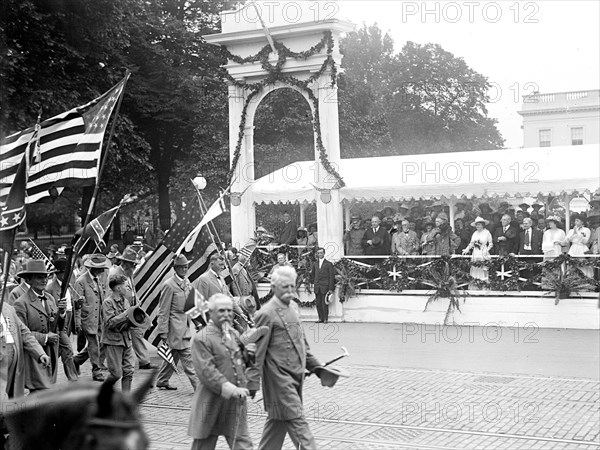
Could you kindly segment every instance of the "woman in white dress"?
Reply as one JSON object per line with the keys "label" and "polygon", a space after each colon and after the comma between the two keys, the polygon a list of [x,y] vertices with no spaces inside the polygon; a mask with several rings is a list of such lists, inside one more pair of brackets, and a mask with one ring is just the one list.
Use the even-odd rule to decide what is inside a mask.
{"label": "woman in white dress", "polygon": [[[574,219],[574,226],[567,234],[565,239],[562,243],[565,245],[571,244],[567,254],[575,257],[584,255],[589,250],[587,245],[591,236],[591,231],[585,225],[584,218],[578,215],[576,215]],[[593,268],[590,266],[580,268],[584,275],[591,278],[593,277]]]}
{"label": "woman in white dress", "polygon": [[561,223],[560,219],[556,216],[549,216],[546,220],[548,228],[543,234],[542,245],[542,250],[544,254],[544,261],[551,260],[558,256],[562,253],[562,244],[566,238],[565,232],[562,229],[558,228],[558,224]]}
{"label": "woman in white dress", "polygon": [[[472,224],[470,225],[476,229],[473,233],[469,245],[461,252],[466,255],[472,250],[472,256],[471,261],[474,262],[482,261],[490,259],[490,251],[493,245],[493,241],[491,233],[485,228],[489,223],[489,221],[478,216]],[[470,275],[474,278],[484,281],[488,281],[488,269],[484,267],[476,267],[472,266],[470,270]],[[470,285],[469,288],[474,290],[481,289],[474,285]]]}

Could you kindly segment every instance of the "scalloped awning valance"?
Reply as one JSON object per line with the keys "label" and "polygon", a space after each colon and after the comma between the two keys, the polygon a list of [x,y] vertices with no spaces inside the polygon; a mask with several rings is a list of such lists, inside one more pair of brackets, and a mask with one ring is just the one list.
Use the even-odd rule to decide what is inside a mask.
{"label": "scalloped awning valance", "polygon": [[[413,199],[485,198],[496,197],[515,198],[596,192],[600,187],[600,145],[586,145],[465,152],[345,159],[339,162],[339,172],[347,186],[340,189],[340,200],[345,201],[399,201]],[[256,181],[248,191],[255,203],[300,203],[311,202],[320,197],[316,187],[316,170],[322,170],[315,161],[303,161],[288,165]],[[336,181],[332,179],[330,183],[321,184],[318,188],[332,188]]]}

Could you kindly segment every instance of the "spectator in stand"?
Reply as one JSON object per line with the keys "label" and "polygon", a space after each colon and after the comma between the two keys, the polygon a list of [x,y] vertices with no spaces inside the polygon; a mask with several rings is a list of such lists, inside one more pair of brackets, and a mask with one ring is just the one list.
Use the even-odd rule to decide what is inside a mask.
{"label": "spectator in stand", "polygon": [[365,230],[360,227],[361,221],[360,216],[354,215],[351,218],[350,229],[345,233],[343,238],[344,244],[345,255],[364,255],[364,250],[362,246],[362,239],[364,235]]}
{"label": "spectator in stand", "polygon": [[366,218],[363,222],[363,227],[361,227],[365,230],[369,228],[371,228],[371,218]]}
{"label": "spectator in stand", "polygon": [[538,255],[542,254],[542,244],[543,234],[540,230],[533,228],[533,221],[529,218],[523,218],[523,231],[520,232],[519,237],[518,255]]}
{"label": "spectator in stand", "polygon": [[[597,226],[592,232],[588,245],[592,254],[596,255],[600,253],[600,226]],[[590,220],[592,220],[593,216],[591,215],[589,216]]]}
{"label": "spectator in stand", "polygon": [[294,245],[296,242],[297,229],[297,225],[291,218],[290,214],[286,211],[283,215],[283,224],[281,225],[279,234],[277,238],[277,242],[281,245]]}
{"label": "spectator in stand", "polygon": [[[471,226],[475,228],[468,245],[461,253],[465,255],[472,251],[471,262],[479,262],[491,259],[490,258],[490,251],[493,246],[493,241],[491,233],[485,227],[489,221],[481,217],[477,217]],[[484,281],[488,281],[488,269],[485,267],[481,267],[471,266],[470,274],[473,278]],[[468,289],[482,289],[476,285],[471,285]]]}
{"label": "spectator in stand", "polygon": [[122,236],[122,240],[124,247],[127,247],[128,245],[132,245],[134,241],[135,235],[134,231],[132,229],[131,225],[127,225],[126,227],[126,231],[124,232]]}
{"label": "spectator in stand", "polygon": [[365,230],[362,240],[362,245],[365,250],[365,255],[389,255],[390,249],[390,236],[386,229],[380,226],[381,222],[380,218],[375,215],[371,219],[371,227]]}
{"label": "spectator in stand", "polygon": [[409,222],[406,218],[401,221],[401,229],[392,236],[391,251],[392,254],[405,255],[417,255],[419,244],[418,238],[415,232],[409,229]]}
{"label": "spectator in stand", "polygon": [[308,242],[308,246],[313,247],[317,246],[318,245],[318,241],[317,224],[313,223],[308,226],[308,232],[307,236]]}
{"label": "spectator in stand", "polygon": [[444,255],[449,255],[453,254],[460,244],[460,239],[452,230],[448,222],[448,218],[445,212],[440,212],[437,216],[435,220],[436,227],[434,233],[435,237],[434,239],[435,247],[434,254],[443,256]]}
{"label": "spectator in stand", "polygon": [[162,229],[159,223],[158,225],[157,223],[155,241],[155,245],[157,245],[160,243],[161,243],[165,236],[165,232]]}
{"label": "spectator in stand", "polygon": [[[473,230],[469,227],[465,226],[463,218],[455,220],[455,232],[460,239],[460,244],[456,250],[457,255],[458,254],[462,253],[465,248],[469,245],[473,232]],[[486,224],[490,221],[485,220]]]}
{"label": "spectator in stand", "polygon": [[400,215],[402,219],[400,220],[407,219],[410,217],[409,211],[409,207],[408,205],[404,203],[399,206],[397,215]]}
{"label": "spectator in stand", "polygon": [[445,204],[440,201],[435,201],[431,206],[433,211],[432,216],[434,219],[435,220],[438,216],[439,214],[443,213],[443,209],[445,205]]}
{"label": "spectator in stand", "polygon": [[383,219],[381,226],[386,229],[389,234],[393,234],[395,232],[394,223],[394,219],[392,216],[388,216]]}
{"label": "spectator in stand", "polygon": [[420,237],[420,232],[421,231],[417,230],[416,222],[412,220],[409,219],[409,229],[414,232],[417,236],[417,239],[421,238]]}
{"label": "spectator in stand", "polygon": [[543,233],[545,232],[547,228],[546,219],[542,217],[540,217],[537,222],[537,229]]}
{"label": "spectator in stand", "polygon": [[545,206],[544,203],[537,201],[531,205],[532,209],[533,209],[532,214],[535,212],[540,218],[543,215],[540,213],[540,209]]}
{"label": "spectator in stand", "polygon": [[[580,214],[573,216],[574,227],[567,232],[565,240],[561,243],[565,246],[570,244],[568,254],[575,257],[584,255],[588,253],[588,243],[591,237],[591,233],[590,229],[586,227],[586,218]],[[593,279],[593,268],[590,266],[582,266],[580,268],[584,275]]]}
{"label": "spectator in stand", "polygon": [[543,234],[542,249],[545,261],[553,259],[562,253],[562,244],[566,238],[565,232],[557,226],[562,222],[557,216],[549,216],[546,220],[548,228]]}
{"label": "spectator in stand", "polygon": [[463,199],[458,199],[455,203],[456,209],[454,217],[456,223],[456,220],[465,218],[466,210],[465,212],[466,203]]}
{"label": "spectator in stand", "polygon": [[435,226],[434,222],[430,220],[426,220],[424,224],[425,228],[421,237],[421,255],[435,255]]}
{"label": "spectator in stand", "polygon": [[390,232],[391,242],[393,242],[393,236],[399,231],[400,231],[402,227],[401,224],[404,219],[404,216],[399,213],[398,213],[393,217],[393,221],[394,225],[391,229],[388,230],[389,234]]}
{"label": "spectator in stand", "polygon": [[304,227],[299,227],[297,233],[296,238],[296,242],[298,246],[306,247],[308,244],[308,240],[307,229]]}
{"label": "spectator in stand", "polygon": [[519,229],[517,225],[513,223],[509,214],[504,214],[501,219],[501,226],[497,227],[494,233],[494,243],[498,255],[502,256],[506,256],[512,253],[517,253],[518,249],[518,241]]}

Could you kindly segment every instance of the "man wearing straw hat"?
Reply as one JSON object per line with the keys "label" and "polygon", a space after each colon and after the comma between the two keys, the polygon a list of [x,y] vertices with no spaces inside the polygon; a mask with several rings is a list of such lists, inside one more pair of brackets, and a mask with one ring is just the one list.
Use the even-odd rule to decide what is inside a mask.
{"label": "man wearing straw hat", "polygon": [[[109,272],[109,277],[120,275],[124,276],[128,279],[132,292],[131,306],[137,305],[137,298],[133,276],[136,267],[141,261],[139,257],[139,253],[132,246],[128,246],[124,250],[122,254],[116,257],[122,264],[113,266]],[[135,327],[130,330],[131,334],[134,352],[138,360],[139,368],[143,370],[157,369],[159,367],[150,362],[147,345],[144,336],[145,331],[144,327]]]}
{"label": "man wearing straw hat", "polygon": [[85,349],[74,357],[74,362],[77,369],[89,358],[92,365],[92,377],[94,381],[104,381],[104,377],[101,371],[100,363],[103,358],[103,349],[100,342],[101,324],[101,309],[102,303],[107,294],[106,287],[103,276],[106,270],[110,267],[110,263],[104,254],[92,254],[85,257],[84,265],[87,270],[76,279],[75,286],[75,292],[84,299],[81,312],[81,328],[87,342],[87,351]]}
{"label": "man wearing straw hat", "polygon": [[25,360],[25,386],[31,391],[49,388],[49,383],[55,383],[57,375],[59,340],[58,330],[64,322],[66,307],[66,300],[60,300],[57,304],[53,297],[44,291],[46,287],[49,274],[43,260],[29,260],[18,276],[25,279],[30,287],[28,291],[16,300],[14,307],[18,317],[31,331],[42,347],[44,351],[50,358],[51,364],[46,367],[39,367],[38,360],[28,355]]}
{"label": "man wearing straw hat", "polygon": [[[157,331],[161,339],[167,343],[172,352],[175,365],[180,361],[185,373],[188,377],[195,391],[198,383],[192,362],[191,351],[191,341],[192,335],[190,330],[191,319],[185,312],[186,301],[193,291],[187,276],[190,261],[183,255],[178,255],[173,262],[174,275],[166,280],[161,289],[158,317],[158,327]],[[163,360],[157,379],[157,387],[166,390],[175,390],[178,388],[170,385],[169,381],[174,371],[170,363]]]}

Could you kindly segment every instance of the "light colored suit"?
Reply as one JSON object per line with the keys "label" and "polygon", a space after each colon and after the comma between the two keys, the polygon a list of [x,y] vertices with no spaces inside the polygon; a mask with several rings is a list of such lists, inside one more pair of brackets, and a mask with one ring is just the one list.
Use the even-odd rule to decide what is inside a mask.
{"label": "light colored suit", "polygon": [[20,284],[13,288],[8,297],[8,303],[13,306],[16,300],[23,295],[28,291],[29,287],[25,282],[26,281],[22,281]]}
{"label": "light colored suit", "polygon": [[[159,303],[158,324],[158,334],[162,336],[166,335],[168,344],[172,351],[175,364],[180,362],[194,389],[196,389],[198,382],[192,363],[191,350],[191,340],[192,336],[190,330],[191,320],[184,310],[186,301],[192,290],[191,284],[187,278],[181,279],[174,275],[165,281],[162,287]],[[158,376],[157,386],[167,385],[174,371],[170,365],[163,361]]]}
{"label": "light colored suit", "polygon": [[231,297],[231,294],[225,282],[222,277],[218,277],[212,269],[202,274],[198,279],[193,282],[193,287],[197,289],[207,301],[212,295],[218,293],[222,293]]}
{"label": "light colored suit", "polygon": [[254,284],[249,274],[247,269],[239,262],[233,266],[232,271],[234,279],[237,280],[237,285],[234,281],[231,286],[232,291],[235,296],[242,296],[253,295]]}
{"label": "light colored suit", "polygon": [[59,318],[58,309],[54,300],[50,294],[45,293],[47,309],[42,305],[42,303],[31,287],[28,292],[17,299],[14,306],[16,312],[19,318],[30,330],[33,335],[51,360],[51,367],[46,369],[39,364],[37,359],[28,354],[25,359],[26,364],[25,379],[25,386],[29,389],[45,389],[49,388],[49,382],[54,383],[57,376],[59,343],[53,344],[47,344],[47,336],[50,332],[58,334],[59,322],[65,320]]}
{"label": "light colored suit", "polygon": [[[9,398],[16,397],[20,397],[24,395],[25,369],[25,356],[29,356],[29,358],[38,362],[40,357],[46,353],[26,325],[19,319],[15,310],[11,305],[4,303],[2,307],[2,313],[9,322],[9,328],[14,341],[14,354],[12,363],[10,364],[6,373],[6,380],[3,375],[4,371],[0,371],[0,385]],[[0,399],[5,400],[4,391],[0,397]],[[4,352],[0,352],[0,359],[1,359]]]}

